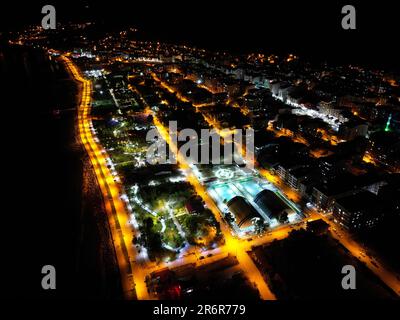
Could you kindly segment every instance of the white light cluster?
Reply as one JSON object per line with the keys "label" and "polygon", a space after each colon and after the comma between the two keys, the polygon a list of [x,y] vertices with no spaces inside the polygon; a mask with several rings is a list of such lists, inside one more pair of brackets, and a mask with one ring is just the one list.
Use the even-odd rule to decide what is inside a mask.
{"label": "white light cluster", "polygon": [[86,76],[95,78],[99,78],[102,77],[103,73],[103,70],[101,69],[96,69],[92,70],[88,70],[84,72]]}

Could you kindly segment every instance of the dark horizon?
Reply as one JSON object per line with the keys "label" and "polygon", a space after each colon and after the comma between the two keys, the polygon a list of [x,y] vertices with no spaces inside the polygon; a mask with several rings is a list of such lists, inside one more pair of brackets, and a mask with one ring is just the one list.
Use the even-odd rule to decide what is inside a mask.
{"label": "dark horizon", "polygon": [[[396,27],[396,10],[393,3],[386,1],[378,6],[373,4],[352,2],[357,11],[357,30],[342,30],[341,25],[341,8],[348,2],[340,1],[332,1],[328,3],[320,3],[309,1],[305,3],[292,2],[272,2],[263,7],[259,1],[247,1],[245,5],[240,6],[224,1],[217,4],[207,1],[189,5],[179,2],[139,4],[133,1],[114,6],[87,1],[78,3],[52,2],[57,11],[58,22],[77,21],[94,21],[106,29],[130,26],[137,27],[144,39],[157,40],[172,43],[183,43],[214,50],[222,50],[245,53],[250,52],[264,52],[278,54],[294,53],[307,60],[326,62],[337,64],[359,64],[374,68],[384,68],[390,71],[399,71],[398,51],[393,34]],[[1,30],[15,30],[27,24],[39,24],[42,16],[40,12],[44,2],[40,1],[36,4],[30,3],[25,11],[18,11],[15,4],[7,4],[2,12]]]}

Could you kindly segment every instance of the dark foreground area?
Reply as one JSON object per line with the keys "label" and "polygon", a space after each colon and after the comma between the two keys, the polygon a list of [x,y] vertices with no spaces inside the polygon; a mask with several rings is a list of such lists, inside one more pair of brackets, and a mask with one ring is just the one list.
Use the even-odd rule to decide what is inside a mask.
{"label": "dark foreground area", "polygon": [[[250,253],[253,259],[278,298],[286,300],[329,299],[351,299],[355,300],[364,299],[396,299],[396,295],[391,291],[364,265],[355,258],[338,242],[328,234],[317,235],[303,229],[292,231],[288,238],[280,241],[274,241],[268,245],[257,247]],[[344,265],[353,265],[356,271],[356,290],[344,290],[341,285],[343,275],[341,271]]]}
{"label": "dark foreground area", "polygon": [[[2,212],[6,219],[2,225],[7,227],[3,244],[6,248],[1,260],[11,264],[3,271],[14,274],[3,281],[3,292],[9,297],[50,298],[117,298],[120,293],[118,272],[115,263],[106,218],[102,211],[101,202],[95,181],[85,154],[75,137],[74,126],[77,87],[63,67],[57,61],[49,59],[42,51],[22,48],[0,47],[0,66],[1,78],[6,80],[2,104],[3,120],[3,145],[5,151],[3,158],[6,162],[3,167],[8,182]],[[57,273],[57,290],[44,291],[41,287],[41,267],[47,264],[54,265]]]}

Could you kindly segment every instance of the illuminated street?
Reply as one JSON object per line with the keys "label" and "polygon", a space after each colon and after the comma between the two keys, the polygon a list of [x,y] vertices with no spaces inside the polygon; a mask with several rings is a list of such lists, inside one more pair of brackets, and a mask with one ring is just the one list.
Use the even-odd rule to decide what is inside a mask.
{"label": "illuminated street", "polygon": [[[136,290],[137,297],[145,300],[148,296],[146,288],[140,280],[140,270],[135,263],[136,254],[132,246],[127,243],[134,233],[128,222],[129,216],[126,206],[121,199],[120,194],[120,189],[107,167],[106,160],[106,154],[102,148],[96,143],[91,130],[90,110],[91,100],[92,86],[91,82],[81,77],[78,69],[67,58],[63,58],[74,78],[82,84],[81,100],[78,113],[78,124],[81,139],[89,155],[94,169],[103,195],[104,203],[109,219],[114,241],[114,245],[117,255],[125,295],[128,299],[132,299],[133,290]],[[132,274],[137,275],[138,281],[136,282],[132,278]]]}

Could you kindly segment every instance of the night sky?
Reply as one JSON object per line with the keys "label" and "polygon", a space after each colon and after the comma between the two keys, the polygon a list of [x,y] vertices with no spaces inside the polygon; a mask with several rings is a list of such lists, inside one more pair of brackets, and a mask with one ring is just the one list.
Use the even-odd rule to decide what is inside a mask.
{"label": "night sky", "polygon": [[[396,8],[394,2],[385,0],[373,3],[348,1],[260,1],[248,0],[241,4],[230,1],[130,1],[113,2],[85,1],[37,1],[21,8],[21,4],[6,4],[1,11],[1,30],[16,28],[26,23],[41,23],[41,6],[48,3],[56,6],[58,21],[74,20],[79,21],[91,19],[106,26],[115,28],[126,25],[137,26],[145,38],[191,44],[208,48],[233,50],[241,52],[256,51],[265,51],[269,53],[296,53],[309,59],[326,60],[339,63],[365,63],[375,67],[388,67],[392,69],[399,66],[398,60],[399,52],[396,41],[400,13]],[[357,30],[342,30],[341,25],[341,7],[346,4],[355,5],[357,12]]]}

